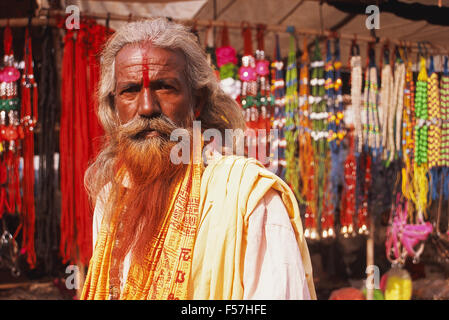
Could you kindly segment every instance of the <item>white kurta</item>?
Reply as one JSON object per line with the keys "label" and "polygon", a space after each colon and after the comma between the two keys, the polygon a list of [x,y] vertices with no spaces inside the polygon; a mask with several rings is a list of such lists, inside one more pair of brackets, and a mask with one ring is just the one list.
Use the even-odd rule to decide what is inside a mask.
{"label": "white kurta", "polygon": [[[244,291],[244,299],[281,300],[289,299],[300,300],[309,300],[310,296],[300,253],[295,237],[294,231],[289,220],[288,214],[279,194],[272,188],[261,200],[250,216],[248,224],[247,245],[244,261],[243,283]],[[103,216],[104,201],[105,197],[99,197],[94,211],[93,222],[93,245],[95,245]],[[130,252],[124,260],[121,282],[122,288],[126,280],[130,264]]]}
{"label": "white kurta", "polygon": [[[245,252],[243,276],[244,299],[251,300],[285,300],[289,299],[296,300],[311,300],[302,262],[301,254],[296,241],[295,234],[286,209],[278,192],[272,189],[265,194],[249,217],[247,239],[247,247]],[[93,218],[93,245],[95,245],[102,221],[104,204],[107,198],[108,186],[106,186],[97,200]],[[122,290],[125,283],[130,265],[131,254],[127,253],[123,265],[123,273],[120,278]],[[206,148],[205,155],[205,161],[222,156],[210,143]]]}

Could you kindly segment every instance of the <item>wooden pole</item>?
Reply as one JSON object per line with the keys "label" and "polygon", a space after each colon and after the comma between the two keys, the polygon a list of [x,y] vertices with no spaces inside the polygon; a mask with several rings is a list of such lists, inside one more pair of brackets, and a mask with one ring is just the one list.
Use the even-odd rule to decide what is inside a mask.
{"label": "wooden pole", "polygon": [[[381,37],[377,38],[370,36],[352,34],[338,33],[340,39],[351,41],[355,39],[359,42],[375,42],[382,43],[387,42],[392,45],[398,45],[407,47],[411,49],[413,53],[418,52],[418,46],[416,42]],[[195,25],[201,27],[222,27],[225,25],[231,29],[240,29],[242,26],[242,22],[215,20],[181,19],[171,19],[174,21],[189,26]],[[67,15],[64,10],[59,10],[41,9],[38,13],[37,17],[33,18],[31,22],[33,26],[42,26],[47,24],[56,25],[58,20]],[[105,20],[109,17],[110,21],[135,21],[149,18],[150,17],[102,13],[97,13],[81,12],[81,18],[89,18],[97,20]],[[294,33],[298,35],[315,37],[316,36],[333,37],[335,32],[328,30],[319,30],[303,28],[295,28]],[[28,25],[28,18],[16,18],[14,19],[0,19],[0,27],[5,27],[9,21],[10,27],[20,27]],[[290,26],[286,25],[266,25],[266,32],[287,33]],[[431,44],[432,48],[432,54],[448,54],[449,50],[446,46]],[[259,23],[245,23],[248,27],[256,29]],[[46,21],[49,17],[49,22]]]}
{"label": "wooden pole", "polygon": [[369,270],[369,274],[367,274],[366,288],[367,290],[367,300],[374,300],[374,294],[375,276],[374,271],[375,273],[374,254],[374,220],[370,215],[369,220],[369,233],[367,239],[366,258],[367,270]]}

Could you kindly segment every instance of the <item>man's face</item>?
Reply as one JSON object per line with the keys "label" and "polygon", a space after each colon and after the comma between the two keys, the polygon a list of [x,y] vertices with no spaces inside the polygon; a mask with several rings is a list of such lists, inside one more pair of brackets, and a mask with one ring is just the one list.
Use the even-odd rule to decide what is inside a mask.
{"label": "man's face", "polygon": [[[151,118],[164,115],[180,126],[190,117],[192,117],[193,96],[189,89],[184,73],[185,65],[185,59],[181,53],[152,46],[149,42],[141,44],[130,44],[123,47],[118,53],[115,59],[115,77],[116,81],[115,98],[115,103],[119,118],[122,125],[137,117]],[[158,134],[155,131],[148,133],[149,136]]]}

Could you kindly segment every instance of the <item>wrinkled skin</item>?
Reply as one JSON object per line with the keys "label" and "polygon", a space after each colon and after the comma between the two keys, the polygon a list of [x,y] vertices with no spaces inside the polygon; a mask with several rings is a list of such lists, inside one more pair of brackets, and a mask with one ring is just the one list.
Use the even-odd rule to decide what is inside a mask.
{"label": "wrinkled skin", "polygon": [[[151,43],[142,43],[138,44],[129,44],[123,47],[118,53],[115,60],[115,69],[116,87],[114,96],[116,111],[122,125],[137,117],[151,118],[164,115],[180,126],[184,125],[186,120],[201,111],[202,107],[198,92],[191,92],[186,79],[184,71],[186,62],[184,56],[179,52],[173,51],[152,46]],[[157,135],[157,132],[153,131],[147,135]]]}

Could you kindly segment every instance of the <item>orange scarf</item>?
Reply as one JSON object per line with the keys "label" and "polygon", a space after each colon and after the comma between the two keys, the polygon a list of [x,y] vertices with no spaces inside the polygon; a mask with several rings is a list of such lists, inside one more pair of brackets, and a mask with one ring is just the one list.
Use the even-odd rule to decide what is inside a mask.
{"label": "orange scarf", "polygon": [[[192,253],[199,220],[199,212],[201,173],[202,168],[201,157],[201,144],[194,143],[193,154],[193,161],[189,165],[184,178],[177,184],[166,215],[157,237],[149,246],[148,255],[143,265],[132,260],[126,283],[119,298],[136,300],[149,299],[165,300],[170,299],[187,299],[187,289],[192,263]],[[111,265],[111,255],[118,222],[117,215],[111,219],[110,225],[103,223],[98,238],[93,256],[90,262],[88,271],[82,294],[80,299],[97,299],[102,300],[110,298],[109,272]]]}

